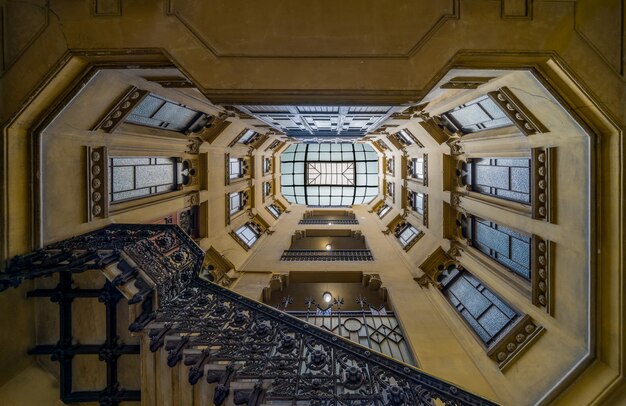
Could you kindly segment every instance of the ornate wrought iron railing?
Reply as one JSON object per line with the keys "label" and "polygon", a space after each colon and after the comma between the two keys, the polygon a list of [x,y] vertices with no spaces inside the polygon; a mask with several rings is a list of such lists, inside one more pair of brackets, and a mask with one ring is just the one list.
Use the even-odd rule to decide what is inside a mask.
{"label": "ornate wrought iron railing", "polygon": [[[130,301],[141,302],[143,311],[130,326],[130,330],[148,334],[151,351],[167,351],[167,364],[172,367],[183,361],[188,367],[190,384],[194,385],[203,377],[210,383],[216,383],[213,402],[220,406],[231,393],[231,383],[238,382],[232,393],[234,404],[259,405],[266,400],[276,404],[347,405],[432,405],[435,398],[447,405],[495,405],[490,401],[470,393],[454,385],[429,375],[418,369],[385,356],[268,306],[244,297],[234,292],[199,278],[203,254],[199,247],[175,225],[111,225],[104,229],[52,245],[45,249],[16,258],[12,261],[6,274],[0,274],[0,287],[16,286],[23,279],[46,275],[52,272],[74,272],[99,267]],[[159,308],[154,310],[153,303],[159,302]]]}
{"label": "ornate wrought iron railing", "polygon": [[352,225],[359,224],[358,220],[354,219],[303,219],[299,221],[299,224],[306,225]]}
{"label": "ornate wrought iron railing", "polygon": [[374,258],[370,250],[334,250],[285,250],[281,257],[281,261],[373,261]]}

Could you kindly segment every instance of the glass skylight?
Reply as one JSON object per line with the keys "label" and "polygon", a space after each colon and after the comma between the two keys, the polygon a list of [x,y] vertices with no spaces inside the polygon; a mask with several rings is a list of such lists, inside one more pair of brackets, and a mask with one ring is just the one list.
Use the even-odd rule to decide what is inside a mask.
{"label": "glass skylight", "polygon": [[378,155],[370,145],[357,143],[324,143],[306,144],[291,144],[281,155],[281,193],[290,203],[305,204],[315,206],[342,206],[356,204],[367,204],[378,195]]}

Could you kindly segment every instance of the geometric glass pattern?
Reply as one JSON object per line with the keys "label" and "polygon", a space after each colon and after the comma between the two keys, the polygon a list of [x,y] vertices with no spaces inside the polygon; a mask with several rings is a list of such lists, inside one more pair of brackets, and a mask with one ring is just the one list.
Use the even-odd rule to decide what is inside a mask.
{"label": "geometric glass pattern", "polygon": [[109,162],[110,183],[109,198],[111,203],[116,202],[143,197],[176,190],[178,184],[183,182],[179,174],[177,159],[168,157],[110,157]]}
{"label": "geometric glass pattern", "polygon": [[422,157],[418,158],[413,158],[411,162],[412,166],[412,171],[413,177],[419,180],[424,180],[424,159],[425,158]]}
{"label": "geometric glass pattern", "polygon": [[470,186],[471,190],[475,192],[517,202],[528,204],[530,203],[530,159],[526,158],[469,158],[467,164],[465,184]]}
{"label": "geometric glass pattern", "polygon": [[457,107],[443,114],[444,119],[453,126],[453,131],[459,131],[464,134],[475,132],[487,129],[503,127],[503,126],[512,125],[512,123],[498,106],[486,95]]}
{"label": "geometric glass pattern", "polygon": [[400,242],[403,247],[407,246],[409,243],[419,235],[420,231],[408,223],[396,236]]}
{"label": "geometric glass pattern", "polygon": [[337,137],[344,139],[355,139],[363,136],[373,131],[389,117],[399,107],[389,106],[327,106],[247,105],[245,106],[235,106],[240,110],[266,123],[289,136],[303,138],[309,141],[328,141]]}
{"label": "geometric glass pattern", "polygon": [[516,231],[509,228],[487,220],[472,216],[471,219],[471,237],[472,245],[510,270],[528,280],[530,280],[531,240],[530,236]]}
{"label": "geometric glass pattern", "polygon": [[354,185],[355,173],[355,166],[353,162],[309,162],[307,166],[307,185],[325,185],[329,184],[342,185]]}
{"label": "geometric glass pattern", "polygon": [[250,248],[252,247],[259,237],[259,235],[255,229],[247,223],[242,226],[235,231],[236,235]]}
{"label": "geometric glass pattern", "polygon": [[303,204],[315,206],[337,206],[359,204],[367,204],[378,195],[378,155],[370,145],[358,143],[300,143],[290,145],[281,155],[281,193],[290,203]]}
{"label": "geometric glass pattern", "polygon": [[243,176],[242,171],[242,159],[238,158],[229,158],[229,179],[234,179],[239,178]]}
{"label": "geometric glass pattern", "polygon": [[505,333],[519,316],[514,310],[494,294],[477,279],[468,272],[453,267],[443,271],[439,278],[442,285],[442,291],[448,300],[452,304],[487,347],[497,341],[498,337]]}
{"label": "geometric glass pattern", "polygon": [[231,216],[236,213],[242,210],[243,209],[242,202],[242,193],[240,192],[234,192],[229,195],[230,203],[230,214]]}

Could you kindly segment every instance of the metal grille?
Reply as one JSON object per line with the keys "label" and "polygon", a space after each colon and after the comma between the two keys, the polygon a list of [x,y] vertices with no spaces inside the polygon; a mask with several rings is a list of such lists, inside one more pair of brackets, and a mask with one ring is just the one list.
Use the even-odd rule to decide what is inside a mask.
{"label": "metal grille", "polygon": [[281,261],[373,261],[374,259],[370,250],[285,250],[281,257]]}

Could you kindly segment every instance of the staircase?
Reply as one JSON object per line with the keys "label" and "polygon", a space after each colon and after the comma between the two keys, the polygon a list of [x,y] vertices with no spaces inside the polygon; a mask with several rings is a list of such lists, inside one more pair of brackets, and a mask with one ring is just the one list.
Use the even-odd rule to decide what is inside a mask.
{"label": "staircase", "polygon": [[[130,311],[129,329],[140,335],[141,379],[141,405],[374,405],[490,405],[494,403],[427,374],[416,368],[392,359],[273,308],[249,299],[198,277],[204,253],[179,227],[171,225],[116,225],[54,244],[45,249],[14,258],[5,273],[0,275],[0,290],[17,285],[24,279],[59,273],[76,273],[91,269],[100,269],[113,286],[128,300]],[[115,399],[107,398],[107,405],[120,404]]]}

